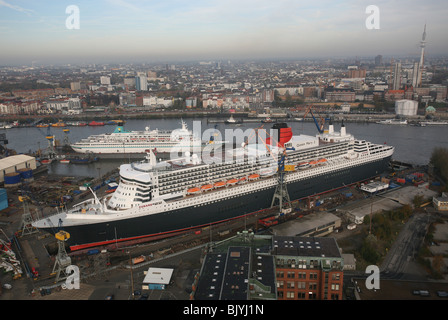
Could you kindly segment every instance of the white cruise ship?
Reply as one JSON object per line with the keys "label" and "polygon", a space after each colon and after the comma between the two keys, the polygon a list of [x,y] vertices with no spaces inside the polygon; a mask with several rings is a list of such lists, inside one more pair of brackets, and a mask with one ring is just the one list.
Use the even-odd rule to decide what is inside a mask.
{"label": "white cruise ship", "polygon": [[201,148],[207,144],[200,139],[194,136],[191,130],[188,130],[186,123],[183,120],[181,123],[182,127],[174,130],[157,130],[159,129],[150,130],[149,126],[143,131],[126,131],[122,125],[118,125],[115,129],[113,133],[108,133],[96,135],[92,135],[71,145],[72,149],[79,153],[110,154],[145,154],[150,150],[156,149],[157,153],[171,153],[176,148],[179,150],[189,146],[192,148]]}
{"label": "white cruise ship", "polygon": [[331,123],[327,132],[315,136],[303,135],[294,136],[286,124],[278,123],[272,127],[278,131],[279,143],[272,143],[273,138],[264,145],[249,145],[223,153],[224,161],[215,156],[207,158],[186,152],[183,158],[158,162],[151,151],[146,160],[120,166],[120,181],[116,191],[100,199],[94,194],[93,198],[76,205],[70,210],[46,217],[33,223],[35,227],[54,233],[58,225],[71,234],[69,244],[72,250],[78,250],[101,246],[114,245],[119,242],[137,241],[171,235],[208,226],[248,215],[271,207],[278,180],[277,173],[278,159],[285,156],[285,173],[284,180],[291,200],[300,199],[342,187],[377,176],[387,169],[394,150],[392,146],[376,144],[354,138],[342,124],[340,132],[335,132]]}

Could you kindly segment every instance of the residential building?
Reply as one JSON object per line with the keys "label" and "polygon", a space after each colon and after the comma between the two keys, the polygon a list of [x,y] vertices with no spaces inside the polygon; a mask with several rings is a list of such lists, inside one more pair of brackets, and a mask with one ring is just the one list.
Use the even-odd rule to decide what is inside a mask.
{"label": "residential building", "polygon": [[71,82],[70,85],[72,91],[77,91],[81,90],[81,83],[79,82]]}
{"label": "residential building", "polygon": [[111,84],[110,77],[108,76],[102,76],[101,75],[100,80],[101,85],[109,85]]}
{"label": "residential building", "polygon": [[137,91],[147,91],[148,86],[147,83],[147,77],[143,75],[142,75],[135,77],[135,87]]}
{"label": "residential building", "polygon": [[366,69],[350,69],[348,74],[348,78],[365,78],[366,76]]}
{"label": "residential building", "polygon": [[399,90],[401,87],[401,73],[402,71],[401,62],[397,62],[395,65],[394,70],[394,75],[392,87],[392,90]]}
{"label": "residential building", "polygon": [[355,100],[355,91],[351,88],[340,88],[328,87],[325,92],[325,98],[327,101],[354,102]]}
{"label": "residential building", "polygon": [[201,269],[192,287],[193,291],[190,298],[198,300],[341,300],[343,289],[343,268],[344,262],[335,238],[311,237],[300,237],[257,235],[244,231],[236,236],[215,244],[211,251],[206,255]]}
{"label": "residential building", "polygon": [[384,93],[384,96],[385,100],[392,101],[401,100],[405,98],[405,91],[403,90],[386,90],[388,91]]}
{"label": "residential building", "polygon": [[375,58],[375,66],[381,66],[383,63],[383,59],[382,55],[377,55]]}

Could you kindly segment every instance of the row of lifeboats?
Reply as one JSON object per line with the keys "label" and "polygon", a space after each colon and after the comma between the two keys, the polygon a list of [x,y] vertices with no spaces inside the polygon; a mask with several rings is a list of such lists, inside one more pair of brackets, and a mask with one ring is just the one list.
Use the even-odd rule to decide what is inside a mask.
{"label": "row of lifeboats", "polygon": [[298,163],[297,167],[298,167],[299,170],[303,170],[308,168],[313,167],[324,165],[328,164],[327,163],[327,159],[323,158],[321,158],[321,159],[309,161],[310,162],[304,162]]}
{"label": "row of lifeboats", "polygon": [[219,181],[212,184],[206,184],[199,187],[195,187],[187,189],[187,195],[191,195],[209,191],[216,189],[219,189],[228,186],[233,186],[233,185],[245,183],[249,181],[254,181],[260,178],[260,174],[252,174],[246,177],[245,176],[240,178],[233,178],[226,181]]}

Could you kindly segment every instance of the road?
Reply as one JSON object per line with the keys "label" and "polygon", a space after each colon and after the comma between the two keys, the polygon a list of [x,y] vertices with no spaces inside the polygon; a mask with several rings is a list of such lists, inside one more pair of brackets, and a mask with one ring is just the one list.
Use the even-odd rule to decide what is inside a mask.
{"label": "road", "polygon": [[412,278],[412,270],[410,270],[411,265],[414,261],[417,253],[425,237],[430,224],[433,219],[431,216],[425,213],[415,213],[406,223],[397,237],[379,269],[384,277],[392,279],[405,279]]}

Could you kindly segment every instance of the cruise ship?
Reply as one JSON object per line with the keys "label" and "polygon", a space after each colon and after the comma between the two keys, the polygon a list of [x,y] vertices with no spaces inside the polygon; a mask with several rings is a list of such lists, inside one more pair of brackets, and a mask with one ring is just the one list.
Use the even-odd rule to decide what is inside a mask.
{"label": "cruise ship", "polygon": [[122,242],[148,240],[204,227],[244,216],[271,207],[278,181],[278,160],[283,159],[285,166],[284,179],[291,201],[343,187],[379,175],[387,169],[394,150],[393,146],[377,144],[355,138],[347,132],[343,122],[339,132],[335,131],[333,124],[329,124],[328,130],[315,136],[301,134],[295,136],[285,123],[276,123],[271,132],[277,132],[277,140],[274,135],[259,144],[249,144],[223,151],[220,161],[218,152],[209,157],[201,156],[187,152],[177,159],[158,161],[151,150],[144,160],[120,166],[120,182],[115,192],[100,199],[92,190],[92,198],[76,205],[70,209],[41,219],[33,223],[34,227],[53,233],[61,228],[71,234],[68,244],[72,251],[116,244]]}
{"label": "cruise ship", "polygon": [[191,130],[188,130],[186,123],[183,120],[181,123],[182,127],[174,130],[159,130],[157,129],[151,130],[149,126],[143,131],[129,131],[125,130],[122,124],[119,124],[112,133],[108,133],[96,135],[92,135],[71,145],[72,149],[79,153],[110,154],[114,155],[118,154],[144,154],[151,149],[156,149],[158,153],[171,153],[175,148],[180,149],[190,146],[193,148],[204,147],[206,143],[194,136]]}

